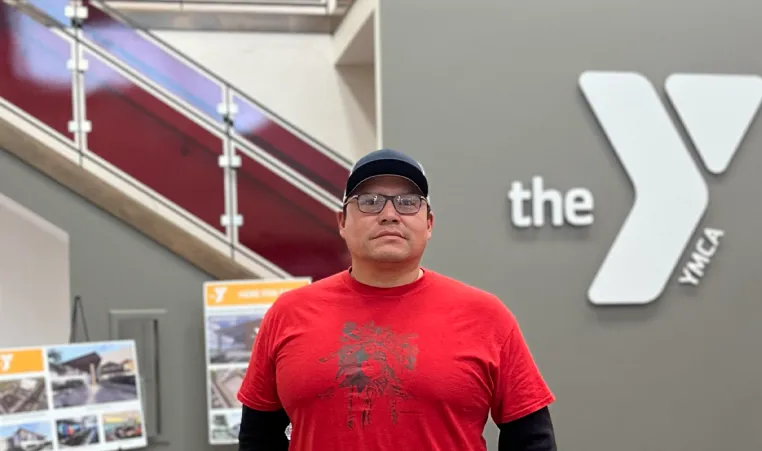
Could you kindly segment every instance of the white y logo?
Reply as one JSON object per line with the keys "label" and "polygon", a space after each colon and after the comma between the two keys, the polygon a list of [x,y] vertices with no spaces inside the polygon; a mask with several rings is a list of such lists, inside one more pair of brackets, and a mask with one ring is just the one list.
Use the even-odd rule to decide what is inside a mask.
{"label": "white y logo", "polygon": [[9,370],[11,365],[11,363],[14,357],[14,354],[10,353],[11,354],[0,354],[0,370],[1,372],[5,372]]}
{"label": "white y logo", "polygon": [[223,300],[227,290],[227,287],[222,286],[224,287],[216,287],[214,288],[215,296],[215,303],[221,303]]}
{"label": "white y logo", "polygon": [[[588,297],[592,303],[601,305],[644,304],[652,302],[661,295],[707,208],[709,199],[707,186],[652,84],[641,74],[629,72],[585,72],[580,76],[579,83],[583,93],[633,185],[635,198],[632,208],[589,288]],[[667,78],[665,85],[666,92],[706,168],[715,175],[725,172],[756,114],[762,99],[762,78],[754,75],[717,75],[673,74]]]}

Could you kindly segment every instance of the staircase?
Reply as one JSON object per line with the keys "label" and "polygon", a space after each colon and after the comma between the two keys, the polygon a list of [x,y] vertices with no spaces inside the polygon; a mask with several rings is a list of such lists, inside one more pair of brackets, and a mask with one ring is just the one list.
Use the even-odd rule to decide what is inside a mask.
{"label": "staircase", "polygon": [[50,150],[115,188],[220,254],[264,278],[307,276],[317,280],[348,267],[346,247],[337,232],[336,216],[351,163],[146,31],[135,29],[115,11],[97,1],[27,0],[0,6],[1,35],[0,42],[0,105],[4,119],[47,145]]}

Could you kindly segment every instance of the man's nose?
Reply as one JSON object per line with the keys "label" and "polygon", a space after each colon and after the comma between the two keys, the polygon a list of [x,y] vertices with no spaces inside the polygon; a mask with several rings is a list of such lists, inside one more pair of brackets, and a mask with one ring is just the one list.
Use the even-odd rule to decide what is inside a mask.
{"label": "man's nose", "polygon": [[379,223],[385,223],[392,222],[396,223],[400,221],[399,215],[396,210],[392,202],[392,200],[388,199],[382,210],[378,215]]}

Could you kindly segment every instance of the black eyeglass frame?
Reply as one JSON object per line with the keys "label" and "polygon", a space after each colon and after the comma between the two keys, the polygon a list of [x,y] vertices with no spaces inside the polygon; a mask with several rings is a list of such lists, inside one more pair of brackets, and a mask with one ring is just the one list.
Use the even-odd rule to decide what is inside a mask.
{"label": "black eyeglass frame", "polygon": [[[380,209],[376,212],[363,211],[363,210],[358,201],[357,205],[359,211],[365,214],[377,214],[381,213],[389,201],[391,201],[394,208],[399,215],[411,216],[419,213],[424,203],[427,205],[427,212],[430,212],[430,205],[428,199],[423,195],[411,193],[396,195],[386,195],[378,193],[361,193],[349,196],[343,204],[345,208],[353,200],[358,198],[363,195],[370,195],[380,197],[384,199],[384,202]],[[394,200],[402,196],[416,196],[422,201],[419,205],[415,212],[401,212]]]}

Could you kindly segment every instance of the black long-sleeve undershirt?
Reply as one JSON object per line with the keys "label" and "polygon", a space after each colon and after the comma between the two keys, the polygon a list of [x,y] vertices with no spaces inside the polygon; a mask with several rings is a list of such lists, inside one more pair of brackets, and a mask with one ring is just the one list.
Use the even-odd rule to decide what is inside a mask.
{"label": "black long-sleeve undershirt", "polygon": [[[285,434],[285,430],[291,421],[284,410],[280,410],[272,412],[259,411],[243,406],[242,416],[239,435],[239,451],[288,451],[289,442]],[[549,409],[546,407],[535,412],[511,422],[498,425],[499,430],[498,451],[557,451],[554,431]]]}
{"label": "black long-sleeve undershirt", "polygon": [[290,422],[290,419],[284,410],[273,411],[273,412],[254,410],[244,405],[242,411],[242,415],[239,432],[239,451],[288,451],[289,441],[285,433],[285,430]]}
{"label": "black long-sleeve undershirt", "polygon": [[554,430],[549,410],[547,407],[541,409],[516,420],[498,425],[499,430],[498,451],[557,451]]}

